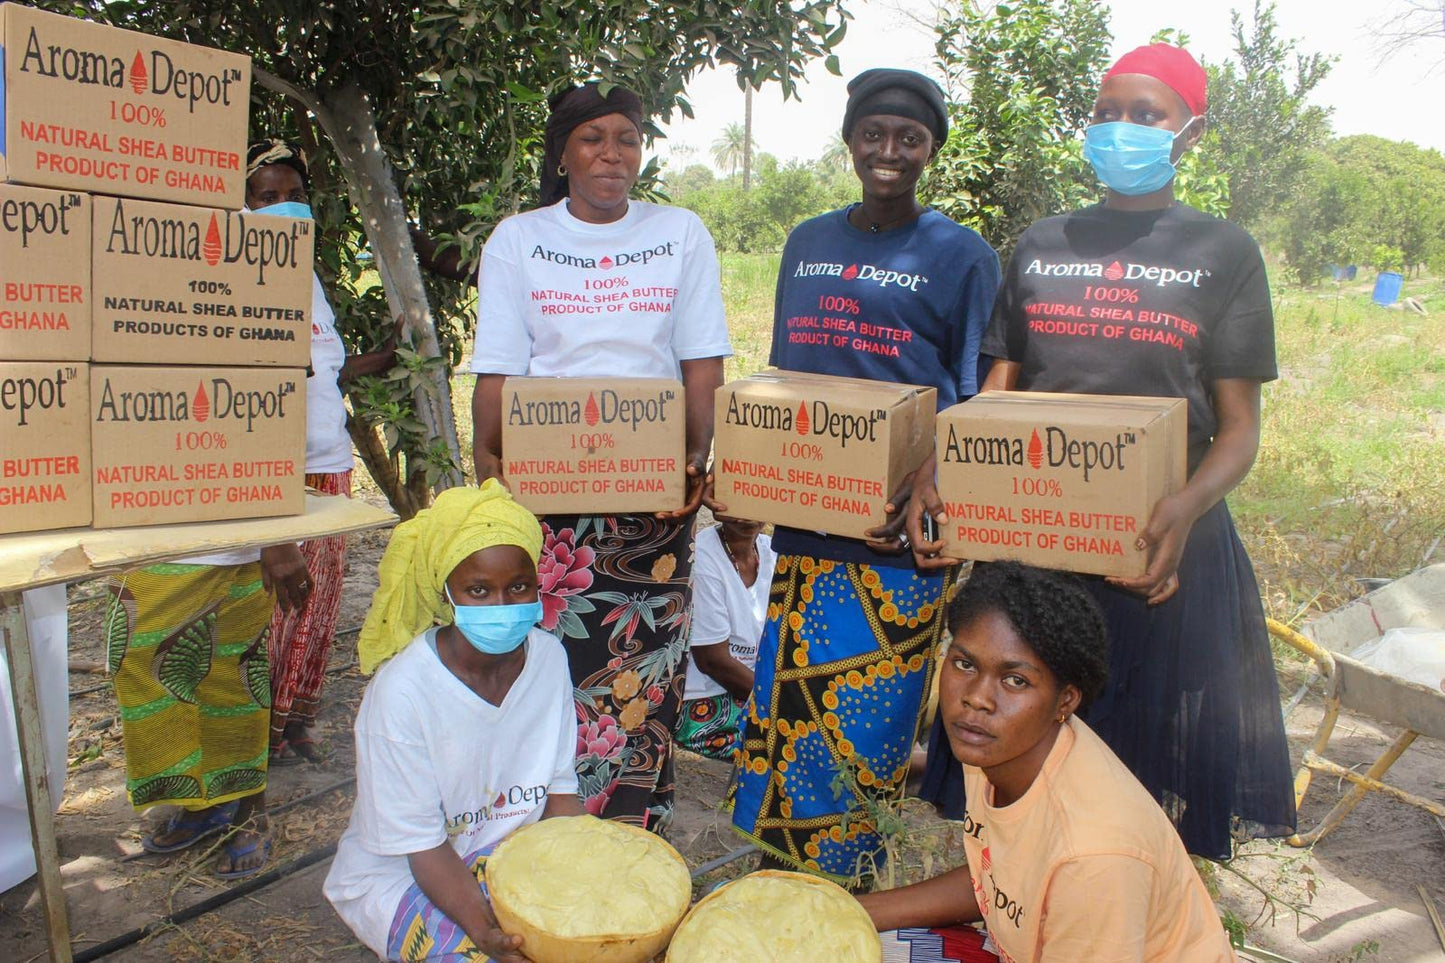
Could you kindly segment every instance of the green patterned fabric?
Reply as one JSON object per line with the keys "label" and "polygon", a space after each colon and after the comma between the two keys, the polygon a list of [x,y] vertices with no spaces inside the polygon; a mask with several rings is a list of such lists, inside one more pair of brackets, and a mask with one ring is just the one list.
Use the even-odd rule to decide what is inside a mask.
{"label": "green patterned fabric", "polygon": [[123,727],[129,799],[138,810],[163,803],[203,809],[264,790],[266,783],[270,696],[267,642],[273,602],[263,589],[259,563],[237,566],[211,566],[167,563],[133,571],[107,584],[110,601],[103,629]]}

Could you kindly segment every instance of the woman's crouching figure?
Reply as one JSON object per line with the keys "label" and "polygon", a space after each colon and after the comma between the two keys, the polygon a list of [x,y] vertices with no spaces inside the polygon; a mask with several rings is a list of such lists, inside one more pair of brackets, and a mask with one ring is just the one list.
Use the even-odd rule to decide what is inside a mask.
{"label": "woman's crouching figure", "polygon": [[1075,715],[1101,688],[1109,665],[1103,620],[1090,595],[1072,577],[1007,562],[978,566],[949,609],[950,642],[940,669],[939,708],[952,754],[964,766],[967,806],[963,824],[967,864],[923,883],[859,898],[885,936],[888,960],[943,960],[974,957],[939,955],[939,946],[978,946],[978,938],[956,932],[964,924],[983,921],[1000,959],[1022,961],[1229,961],[1235,957],[1209,897],[1167,815],[1101,739]]}
{"label": "woman's crouching figure", "polygon": [[325,886],[325,895],[363,943],[388,960],[447,959],[524,963],[519,938],[500,930],[481,881],[486,854],[513,830],[544,817],[581,814],[575,773],[576,717],[566,655],[558,639],[534,626],[541,616],[536,563],[542,544],[541,526],[492,479],[479,489],[453,488],[396,530],[379,567],[380,585],[359,640],[360,660],[364,672],[387,660],[367,688],[356,722],[357,797]]}

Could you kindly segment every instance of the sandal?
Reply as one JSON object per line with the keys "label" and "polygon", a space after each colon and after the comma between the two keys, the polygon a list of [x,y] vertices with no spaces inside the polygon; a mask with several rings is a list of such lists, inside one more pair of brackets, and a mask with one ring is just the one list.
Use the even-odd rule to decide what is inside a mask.
{"label": "sandal", "polygon": [[[187,849],[200,841],[229,827],[238,809],[238,803],[234,802],[195,813],[180,808],[170,816],[163,828],[142,838],[141,845],[145,851],[154,854],[166,854]],[[170,844],[155,843],[156,836],[169,835],[182,830],[189,834]]]}
{"label": "sandal", "polygon": [[305,762],[320,765],[328,761],[331,753],[318,748],[318,742],[309,737],[297,737],[295,738],[283,738],[270,756],[269,765],[282,767],[293,766]]}
{"label": "sandal", "polygon": [[262,861],[255,866],[246,869],[215,872],[217,877],[223,880],[234,880],[249,877],[261,872],[269,862],[273,844],[269,836],[256,835],[249,842],[239,843],[236,836],[229,838],[223,845],[223,851],[233,867],[240,860],[252,855],[259,849],[263,854]]}

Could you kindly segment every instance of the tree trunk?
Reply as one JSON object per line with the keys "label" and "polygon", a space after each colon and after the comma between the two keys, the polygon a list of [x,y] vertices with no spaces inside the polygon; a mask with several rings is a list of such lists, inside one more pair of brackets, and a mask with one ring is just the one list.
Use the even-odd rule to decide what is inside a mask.
{"label": "tree trunk", "polygon": [[743,153],[743,173],[742,186],[744,191],[750,190],[752,164],[752,110],[753,88],[749,85],[745,90],[745,115]]}
{"label": "tree trunk", "polygon": [[[259,84],[299,101],[312,112],[332,143],[344,173],[351,202],[359,211],[393,317],[401,319],[399,335],[426,357],[440,357],[440,348],[429,304],[407,228],[406,215],[389,160],[379,142],[374,113],[364,91],[351,82],[323,97],[300,89],[258,67],[253,73]],[[451,405],[450,387],[444,370],[439,368],[412,394],[416,416],[434,437],[444,439],[458,466],[463,463]],[[376,481],[385,488],[394,508],[406,518],[425,505],[412,503],[418,494],[425,498],[425,489],[416,485],[416,473],[404,481],[392,466],[390,486],[375,474],[379,471],[385,477],[390,459],[373,428],[359,424],[351,433]],[[458,467],[439,476],[437,490],[464,484],[466,479]],[[370,432],[371,442],[365,445],[362,433]],[[375,461],[379,448],[381,463]]]}

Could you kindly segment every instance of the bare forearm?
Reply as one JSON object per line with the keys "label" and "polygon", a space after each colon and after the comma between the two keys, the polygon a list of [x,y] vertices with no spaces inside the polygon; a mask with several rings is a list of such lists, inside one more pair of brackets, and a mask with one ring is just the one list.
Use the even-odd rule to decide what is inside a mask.
{"label": "bare forearm", "polygon": [[483,896],[476,878],[449,844],[444,843],[433,849],[409,855],[408,860],[411,871],[418,885],[431,902],[462,929],[477,946],[487,945],[487,934],[498,927],[495,917]]}
{"label": "bare forearm", "polygon": [[347,356],[337,376],[338,383],[343,384],[358,377],[382,373],[388,370],[395,364],[396,358],[395,350],[390,349],[378,349],[378,350]]}
{"label": "bare forearm", "polygon": [[481,374],[477,378],[472,400],[473,436],[473,457],[477,483],[480,484],[488,478],[502,476],[501,449],[501,398],[505,375]]}
{"label": "bare forearm", "polygon": [[858,899],[870,916],[877,930],[884,931],[908,927],[934,927],[979,921],[981,917],[971,882],[968,867],[964,865],[927,881],[896,889],[861,895]]}
{"label": "bare forearm", "polygon": [[1182,493],[1187,499],[1193,517],[1197,519],[1225,497],[1247,476],[1254,462],[1258,449],[1258,431],[1241,435],[1217,436]]}
{"label": "bare forearm", "polygon": [[714,398],[716,391],[723,383],[723,361],[720,357],[684,361],[681,363],[686,409],[686,450],[688,462],[704,466],[712,445],[714,413]]}
{"label": "bare forearm", "polygon": [[723,686],[732,698],[738,701],[746,701],[752,690],[755,672],[734,658],[728,650],[726,641],[694,648],[692,654],[698,669]]}
{"label": "bare forearm", "polygon": [[562,816],[576,816],[585,814],[586,810],[576,794],[548,794],[541,819]]}

